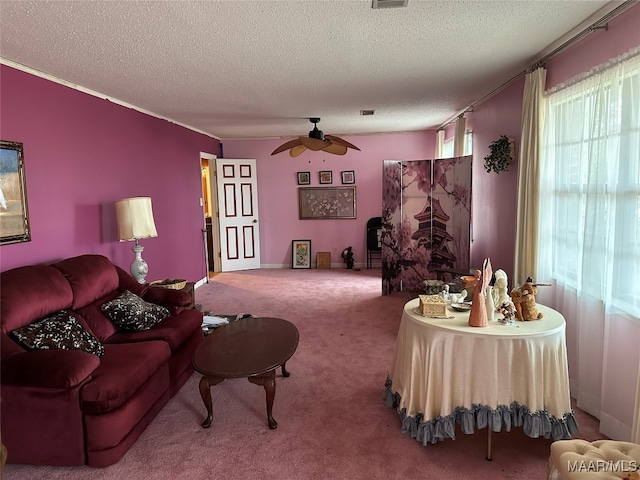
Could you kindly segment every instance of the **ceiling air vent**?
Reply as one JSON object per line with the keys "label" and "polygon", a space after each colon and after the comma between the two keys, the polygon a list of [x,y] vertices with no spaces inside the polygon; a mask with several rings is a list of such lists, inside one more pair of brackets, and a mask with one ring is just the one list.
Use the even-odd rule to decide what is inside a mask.
{"label": "ceiling air vent", "polygon": [[372,9],[389,8],[402,8],[407,6],[409,0],[372,0]]}

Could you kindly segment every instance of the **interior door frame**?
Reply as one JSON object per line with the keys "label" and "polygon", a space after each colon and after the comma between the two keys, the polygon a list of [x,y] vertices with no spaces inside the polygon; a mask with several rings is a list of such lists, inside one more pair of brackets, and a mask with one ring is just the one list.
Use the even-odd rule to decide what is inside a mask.
{"label": "interior door frame", "polygon": [[[217,159],[217,155],[201,152],[199,161],[201,165],[203,159],[208,160],[209,192],[202,192],[201,203],[202,207],[204,204],[204,195],[208,196],[212,211],[212,223],[213,259],[214,273],[222,272],[221,267],[220,234],[219,233],[219,210],[217,190],[216,163]],[[206,253],[207,248],[206,231],[206,222],[204,212],[203,213],[204,248]],[[207,280],[209,270],[208,259],[205,254],[205,266],[207,273]]]}

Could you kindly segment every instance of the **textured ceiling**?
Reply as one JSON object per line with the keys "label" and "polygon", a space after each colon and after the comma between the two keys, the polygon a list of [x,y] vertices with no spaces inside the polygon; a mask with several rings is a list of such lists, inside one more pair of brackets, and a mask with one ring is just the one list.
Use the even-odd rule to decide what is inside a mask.
{"label": "textured ceiling", "polygon": [[[548,1],[410,0],[407,9],[371,9],[371,0],[327,1],[14,1],[0,0],[0,57],[9,65],[16,63],[220,138],[254,138],[304,135],[311,127],[307,117],[321,117],[320,127],[325,133],[338,135],[435,129],[540,59],[543,53],[577,27],[582,28],[622,2],[563,0]],[[375,109],[375,116],[360,116],[360,109]]]}

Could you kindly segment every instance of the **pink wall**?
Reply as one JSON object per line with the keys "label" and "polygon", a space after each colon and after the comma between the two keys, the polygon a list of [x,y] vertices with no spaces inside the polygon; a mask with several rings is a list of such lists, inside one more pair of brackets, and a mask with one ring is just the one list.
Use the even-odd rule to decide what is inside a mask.
{"label": "pink wall", "polygon": [[589,71],[593,67],[605,63],[610,59],[620,55],[634,47],[640,46],[640,4],[636,4],[620,16],[608,22],[608,29],[598,29],[570,48],[550,60],[547,64],[547,71],[546,88],[550,89],[580,73]]}
{"label": "pink wall", "polygon": [[25,168],[32,238],[31,242],[0,246],[0,269],[5,270],[18,266],[37,263],[48,263],[71,256],[87,253],[103,254],[128,271],[132,259],[131,242],[118,243],[113,202],[128,196],[152,196],[158,237],[140,241],[145,248],[143,256],[149,265],[149,280],[171,277],[199,280],[205,275],[204,253],[202,236],[203,216],[201,206],[200,151],[219,154],[219,141],[187,129],[6,66],[0,66],[1,84],[0,135],[3,140],[18,141],[24,144]]}
{"label": "pink wall", "polygon": [[[291,264],[291,241],[295,239],[311,239],[313,260],[317,251],[333,252],[336,247],[339,253],[332,254],[331,262],[335,264],[342,264],[340,253],[347,246],[353,246],[355,264],[366,264],[366,248],[365,237],[366,223],[369,218],[381,216],[382,194],[382,164],[384,160],[413,160],[433,158],[435,147],[435,131],[422,132],[355,136],[342,137],[359,147],[361,151],[350,150],[343,156],[307,151],[295,158],[290,157],[287,151],[271,157],[270,152],[289,139],[250,140],[235,140],[225,141],[223,146],[225,158],[256,158],[258,174],[259,208],[261,231],[261,262],[263,266],[281,267]],[[340,172],[344,170],[354,170],[357,190],[357,218],[353,220],[299,220],[298,215],[296,171],[311,171],[311,186],[319,186],[318,172],[322,170],[331,170],[333,174],[333,186],[341,185]]]}
{"label": "pink wall", "polygon": [[[476,107],[472,113],[467,114],[466,128],[473,130],[472,228],[471,265],[477,268],[481,265],[484,258],[490,257],[494,271],[499,268],[503,269],[511,280],[513,275],[514,257],[514,235],[516,220],[518,153],[520,140],[522,100],[524,79],[520,79],[500,93]],[[489,144],[498,139],[502,135],[514,138],[516,146],[516,160],[505,173],[487,173],[484,169],[484,158],[489,152]],[[525,279],[515,280],[521,284]]]}

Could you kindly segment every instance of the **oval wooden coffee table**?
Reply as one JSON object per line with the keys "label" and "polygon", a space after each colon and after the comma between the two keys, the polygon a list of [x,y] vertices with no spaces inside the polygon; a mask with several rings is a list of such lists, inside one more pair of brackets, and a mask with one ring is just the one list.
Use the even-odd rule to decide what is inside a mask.
{"label": "oval wooden coffee table", "polygon": [[228,378],[238,378],[247,377],[250,383],[263,386],[265,390],[268,424],[271,429],[277,428],[277,423],[272,415],[272,408],[275,395],[275,373],[277,368],[281,367],[283,378],[290,375],[284,366],[296,350],[299,339],[298,329],[290,322],[281,318],[244,318],[215,329],[199,346],[193,356],[192,363],[196,371],[203,375],[199,385],[200,394],[207,410],[207,417],[202,424],[202,428],[209,428],[212,422],[212,404],[210,387],[218,384]]}

